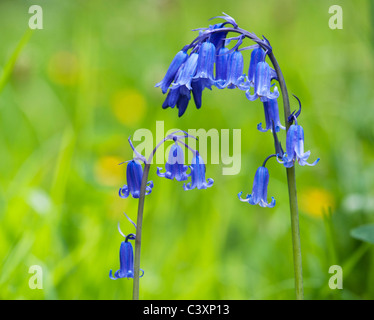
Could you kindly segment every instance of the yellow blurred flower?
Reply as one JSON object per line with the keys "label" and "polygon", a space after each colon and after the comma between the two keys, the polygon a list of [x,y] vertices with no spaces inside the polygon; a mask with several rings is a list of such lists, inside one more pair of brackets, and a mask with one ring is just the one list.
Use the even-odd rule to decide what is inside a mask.
{"label": "yellow blurred flower", "polygon": [[95,165],[95,175],[98,181],[102,184],[106,186],[113,186],[120,188],[125,182],[125,176],[124,171],[127,167],[119,164],[119,163],[123,162],[119,157],[113,156],[104,156],[99,158]]}
{"label": "yellow blurred flower", "polygon": [[107,199],[107,203],[110,203],[108,212],[107,213],[108,216],[115,221],[122,221],[122,218],[125,222],[127,222],[126,218],[123,216],[123,212],[127,213],[128,214],[132,212],[136,212],[137,206],[136,208],[137,202],[135,202],[135,204],[130,201],[125,201],[128,199],[123,199],[118,196],[118,192],[119,186],[118,189],[115,189],[113,194],[109,195]]}
{"label": "yellow blurred flower", "polygon": [[78,82],[79,76],[79,64],[78,59],[76,55],[70,52],[66,51],[60,51],[53,55],[50,60],[48,64],[48,74],[50,79],[54,82],[61,85],[70,86],[74,85]]}
{"label": "yellow blurred flower", "polygon": [[335,205],[335,200],[332,194],[328,191],[323,189],[313,188],[314,189],[309,189],[301,193],[300,202],[300,206],[301,210],[312,216],[317,217],[322,217],[323,213],[327,213],[330,207],[333,212]]}
{"label": "yellow blurred flower", "polygon": [[95,165],[94,170],[96,179],[103,185],[106,186],[111,187],[112,191],[111,191],[106,195],[107,199],[105,202],[109,204],[108,212],[105,213],[112,219],[117,221],[121,219],[123,212],[127,212],[130,201],[127,201],[119,197],[118,192],[120,188],[125,184],[127,184],[126,179],[126,164],[118,165],[124,160],[116,156],[104,156],[99,158]]}
{"label": "yellow blurred flower", "polygon": [[115,93],[112,99],[112,109],[115,115],[119,121],[127,126],[136,126],[143,117],[144,117],[146,109],[146,103],[145,99],[141,93],[135,89],[125,89],[127,90],[122,90]]}

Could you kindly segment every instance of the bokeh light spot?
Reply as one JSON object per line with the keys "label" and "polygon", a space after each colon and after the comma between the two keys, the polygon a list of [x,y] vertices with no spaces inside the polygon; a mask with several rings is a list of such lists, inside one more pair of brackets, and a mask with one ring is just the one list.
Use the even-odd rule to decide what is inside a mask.
{"label": "bokeh light spot", "polygon": [[104,156],[99,158],[95,165],[95,174],[96,178],[102,185],[107,186],[115,186],[119,188],[123,185],[124,181],[124,169],[127,169],[123,165],[119,165],[119,163],[123,162],[119,157],[113,156]]}
{"label": "bokeh light spot", "polygon": [[135,89],[128,89],[124,90],[121,90],[115,93],[112,99],[112,109],[116,117],[119,121],[127,126],[136,126],[143,118],[145,114],[146,107],[146,103],[145,99],[141,93]]}
{"label": "bokeh light spot", "polygon": [[66,86],[71,86],[75,85],[78,81],[79,77],[79,64],[78,59],[76,55],[70,52],[66,51],[60,51],[53,55],[50,60],[48,64],[48,74],[50,79],[55,83]]}
{"label": "bokeh light spot", "polygon": [[322,217],[323,213],[327,213],[330,209],[333,213],[335,206],[335,200],[333,196],[329,191],[322,189],[317,188],[308,189],[301,194],[300,201],[300,206],[301,210],[312,216],[317,217]]}

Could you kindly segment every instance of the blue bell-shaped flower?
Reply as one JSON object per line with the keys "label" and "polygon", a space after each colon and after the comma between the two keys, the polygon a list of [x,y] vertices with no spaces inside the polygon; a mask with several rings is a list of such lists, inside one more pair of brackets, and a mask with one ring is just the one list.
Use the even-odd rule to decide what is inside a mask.
{"label": "blue bell-shaped flower", "polygon": [[167,71],[163,80],[155,85],[157,87],[161,87],[162,92],[165,94],[167,91],[169,87],[174,80],[176,76],[179,69],[187,59],[188,55],[186,51],[180,50],[176,55],[172,61]]}
{"label": "blue bell-shaped flower", "polygon": [[[116,280],[120,278],[134,278],[134,256],[132,243],[128,241],[129,239],[134,240],[136,235],[130,234],[126,237],[125,241],[121,242],[120,250],[119,254],[120,262],[120,268],[115,273],[113,277],[112,273],[112,269],[111,271],[110,269],[109,276],[112,280]],[[142,273],[140,276],[141,278],[144,274],[144,272],[141,268]]]}
{"label": "blue bell-shaped flower", "polygon": [[253,205],[259,204],[262,207],[267,207],[271,208],[275,206],[276,202],[272,196],[272,200],[269,204],[267,201],[267,191],[269,179],[269,173],[266,167],[261,166],[257,170],[255,174],[252,192],[251,194],[247,194],[247,196],[245,199],[241,198],[242,192],[238,194],[240,201],[247,202]]}
{"label": "blue bell-shaped flower", "polygon": [[275,70],[271,69],[267,62],[259,62],[256,67],[254,85],[254,94],[251,94],[249,88],[246,92],[246,97],[251,101],[253,101],[259,97],[261,101],[265,101],[267,99],[275,99],[279,97],[279,93],[277,88],[275,87],[273,92],[270,91],[271,87],[271,80],[276,77]]}
{"label": "blue bell-shaped flower", "polygon": [[188,183],[183,185],[184,190],[191,190],[195,188],[200,189],[205,189],[212,186],[214,182],[214,180],[209,178],[206,180],[205,175],[206,171],[206,167],[204,163],[202,158],[196,150],[195,156],[192,161],[192,164],[189,166],[192,172],[188,175],[191,177],[191,182]]}
{"label": "blue bell-shaped flower", "polygon": [[174,179],[178,181],[183,181],[188,180],[188,176],[185,172],[188,170],[188,166],[184,164],[184,156],[183,149],[176,142],[171,146],[170,150],[167,163],[165,164],[165,168],[166,172],[162,173],[159,171],[163,168],[157,167],[157,176],[164,177],[168,179]]}
{"label": "blue bell-shaped flower", "polygon": [[310,151],[304,152],[304,133],[303,128],[299,125],[295,124],[291,125],[287,133],[286,142],[286,153],[283,155],[282,160],[276,159],[281,163],[288,168],[293,166],[296,159],[300,165],[303,166],[305,165],[312,166],[316,165],[320,159],[319,158],[311,164],[306,161],[309,157],[311,152]]}
{"label": "blue bell-shaped flower", "polygon": [[[126,174],[127,176],[127,182],[128,184],[119,189],[119,196],[122,198],[127,198],[131,194],[133,198],[139,198],[140,194],[141,183],[143,175],[142,165],[135,160],[128,161]],[[153,181],[148,181],[146,188],[146,196],[152,192],[153,185]]]}

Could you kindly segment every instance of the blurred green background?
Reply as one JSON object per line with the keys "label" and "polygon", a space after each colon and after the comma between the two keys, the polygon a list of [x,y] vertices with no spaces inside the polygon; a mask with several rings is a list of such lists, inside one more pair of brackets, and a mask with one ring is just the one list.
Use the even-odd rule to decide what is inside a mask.
{"label": "blurred green background", "polygon": [[[373,222],[374,202],[374,110],[373,106],[374,64],[373,1],[297,1],[293,0],[247,1],[148,0],[142,1],[28,1],[1,0],[0,5],[0,152],[0,299],[132,299],[132,280],[109,280],[109,269],[117,270],[119,266],[118,252],[122,238],[117,229],[118,220],[124,233],[135,232],[124,216],[124,211],[136,222],[137,199],[119,199],[118,188],[126,183],[125,167],[117,164],[131,158],[132,153],[126,139],[141,127],[155,131],[156,120],[165,121],[165,129],[242,129],[242,165],[240,174],[232,176],[222,175],[223,164],[207,164],[207,176],[215,179],[214,187],[204,190],[184,191],[181,183],[157,177],[154,165],[150,175],[155,184],[152,194],[146,197],[141,263],[146,275],[141,280],[141,299],[295,299],[294,288],[288,195],[285,171],[274,159],[268,162],[270,177],[268,194],[278,201],[274,209],[266,209],[237,201],[237,192],[251,192],[255,170],[273,150],[272,135],[258,132],[255,126],[264,119],[261,101],[249,102],[240,90],[214,90],[204,92],[202,109],[197,111],[192,101],[182,119],[177,117],[177,110],[160,108],[165,97],[154,85],[161,80],[175,54],[197,35],[192,29],[210,25],[208,19],[225,12],[234,17],[241,28],[266,36],[270,40],[290,91],[300,98],[304,107],[299,122],[305,129],[305,150],[311,150],[310,160],[321,159],[316,167],[296,167],[299,203],[305,299],[374,299],[374,244],[352,238],[351,229]],[[29,6],[37,4],[43,8],[43,30],[28,30]],[[343,269],[343,290],[331,290],[328,285],[330,265],[340,265]],[[339,4],[343,9],[343,30],[329,29],[329,6]],[[43,269],[43,289],[29,289],[29,267],[37,264]],[[245,61],[249,63],[250,51],[244,51]],[[285,146],[285,135],[282,131],[279,137]],[[292,99],[292,110],[297,108],[297,101]]]}

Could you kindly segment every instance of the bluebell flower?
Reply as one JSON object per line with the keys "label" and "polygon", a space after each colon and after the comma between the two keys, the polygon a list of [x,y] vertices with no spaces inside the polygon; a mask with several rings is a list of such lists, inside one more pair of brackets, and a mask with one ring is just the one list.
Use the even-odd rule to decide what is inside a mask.
{"label": "bluebell flower", "polygon": [[[243,77],[243,67],[244,69],[243,60],[243,56],[241,52],[237,50],[234,51],[228,54],[227,67],[227,68],[225,81],[221,80],[217,80],[216,82],[216,86],[220,89],[226,88],[233,89],[237,87],[242,83],[240,81]],[[224,72],[222,71],[220,70],[220,72]]]}
{"label": "bluebell flower", "polygon": [[165,168],[166,172],[161,174],[160,170],[163,168],[157,167],[157,176],[164,177],[168,179],[174,179],[180,181],[188,180],[188,176],[186,172],[188,170],[188,166],[184,164],[184,156],[183,149],[176,142],[171,146],[170,150],[167,163],[165,164]]}
{"label": "bluebell flower", "polygon": [[242,192],[239,193],[238,196],[241,201],[250,203],[252,205],[258,204],[262,207],[267,207],[271,208],[275,206],[276,202],[273,196],[270,203],[267,202],[267,191],[269,179],[269,173],[266,167],[261,166],[257,170],[255,174],[252,192],[251,194],[247,194],[247,197],[244,199],[241,198]]}
{"label": "bluebell flower", "polygon": [[258,123],[257,129],[262,132],[266,132],[270,129],[272,132],[272,125],[274,121],[275,131],[275,132],[279,132],[281,128],[283,130],[287,129],[283,126],[282,127],[279,117],[279,112],[277,99],[267,99],[263,101],[263,103],[265,118],[266,127],[264,130],[262,127],[262,123]]}
{"label": "bluebell flower", "polygon": [[[216,49],[213,43],[206,41],[201,46],[199,51],[195,76],[193,76],[191,83],[191,89],[196,107],[198,110],[201,106],[202,102],[202,93],[205,88],[207,88],[211,90],[211,86],[214,85],[214,68]],[[185,108],[178,107],[180,116],[185,112]]]}
{"label": "bluebell flower", "polygon": [[[199,110],[202,104],[202,93],[205,87],[204,83],[202,81],[198,80],[192,80],[191,85],[192,89],[192,93],[196,108]],[[179,110],[181,110],[180,108]]]}
{"label": "bluebell flower", "polygon": [[264,62],[265,60],[266,54],[264,50],[263,50],[261,46],[258,46],[252,51],[251,56],[250,63],[248,71],[248,81],[252,84],[250,85],[254,86],[255,80],[255,75],[257,64],[260,62]]}
{"label": "bluebell flower", "polygon": [[226,83],[227,79],[227,73],[228,63],[229,53],[228,55],[229,49],[225,47],[221,47],[217,52],[216,59],[216,74],[215,78],[217,83],[218,82],[222,84],[222,85]]}
{"label": "bluebell flower", "polygon": [[[131,234],[126,237],[125,241],[121,242],[120,250],[119,254],[120,260],[120,269],[115,272],[114,277],[112,274],[112,270],[110,270],[109,275],[109,276],[112,280],[116,280],[120,278],[134,278],[134,256],[132,243],[128,241],[129,239],[133,240],[135,239],[135,235]],[[144,274],[144,272],[141,268],[142,273],[140,276],[141,278]]]}
{"label": "bluebell flower", "polygon": [[188,58],[186,62],[181,66],[177,73],[176,78],[174,82],[169,90],[168,94],[162,106],[164,109],[168,107],[174,108],[176,105],[178,109],[178,114],[180,118],[186,110],[188,105],[191,98],[192,82],[192,78],[196,72],[198,57],[199,55],[196,53],[192,53]]}
{"label": "bluebell flower", "polygon": [[180,50],[176,55],[172,61],[167,71],[165,76],[162,81],[156,84],[156,87],[161,87],[161,89],[164,94],[166,93],[169,87],[174,80],[177,73],[179,69],[187,59],[188,55],[186,50]]}
{"label": "bluebell flower", "polygon": [[281,161],[277,158],[278,162],[282,163],[285,167],[289,168],[293,166],[296,159],[300,165],[303,166],[305,165],[312,166],[316,165],[320,159],[319,158],[311,164],[306,161],[310,155],[310,151],[304,152],[304,133],[303,128],[299,125],[295,124],[291,125],[287,133],[286,142],[286,152],[283,156]]}
{"label": "bluebell flower", "polygon": [[[127,181],[128,185],[124,185],[123,187],[119,189],[119,196],[122,198],[127,198],[131,194],[133,198],[139,198],[140,194],[141,183],[143,175],[142,165],[135,160],[132,160],[127,163],[127,173],[126,171]],[[146,196],[152,192],[153,185],[153,181],[148,181],[146,188]]]}
{"label": "bluebell flower", "polygon": [[181,67],[178,73],[178,75],[176,81],[172,84],[172,88],[177,88],[181,86],[185,86],[187,89],[191,90],[191,82],[196,73],[197,66],[199,55],[198,53],[194,52],[189,56],[187,60]]}
{"label": "bluebell flower", "polygon": [[[168,94],[162,106],[164,109],[168,107],[175,108],[173,107],[177,106],[178,112],[178,116],[181,117],[185,112],[191,98],[191,91],[185,86],[181,86],[179,87],[170,89]],[[201,105],[201,97],[200,99],[200,107]]]}
{"label": "bluebell flower", "polygon": [[270,92],[271,86],[271,80],[276,77],[275,70],[271,69],[267,62],[259,62],[256,67],[254,85],[254,94],[251,94],[249,89],[246,91],[246,95],[249,100],[252,101],[258,98],[262,101],[264,101],[267,99],[275,99],[279,97],[279,93],[277,87],[274,88],[274,92]]}
{"label": "bluebell flower", "polygon": [[206,180],[205,175],[206,171],[206,167],[203,160],[197,151],[196,151],[195,155],[190,166],[191,172],[189,175],[191,178],[191,182],[188,183],[183,185],[184,190],[191,190],[195,188],[201,189],[205,189],[212,186],[214,182],[214,180],[209,178]]}
{"label": "bluebell flower", "polygon": [[214,83],[214,67],[216,51],[214,44],[209,41],[205,41],[201,46],[199,50],[197,64],[196,73],[192,79],[201,82],[202,89],[207,88],[211,89],[211,87]]}

